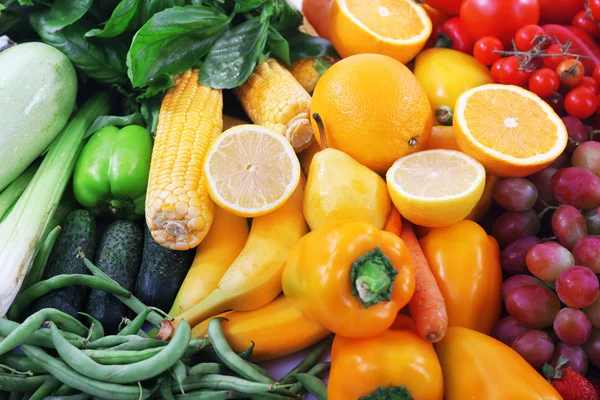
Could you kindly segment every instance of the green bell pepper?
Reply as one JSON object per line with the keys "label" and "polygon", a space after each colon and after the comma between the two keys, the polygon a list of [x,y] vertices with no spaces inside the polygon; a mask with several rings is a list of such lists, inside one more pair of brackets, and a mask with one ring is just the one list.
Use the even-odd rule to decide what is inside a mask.
{"label": "green bell pepper", "polygon": [[73,178],[73,188],[76,200],[83,206],[96,215],[122,219],[136,219],[144,216],[144,206],[150,166],[153,142],[150,133],[141,126],[131,125],[120,129],[114,126],[106,126],[94,133],[84,147],[75,167]]}

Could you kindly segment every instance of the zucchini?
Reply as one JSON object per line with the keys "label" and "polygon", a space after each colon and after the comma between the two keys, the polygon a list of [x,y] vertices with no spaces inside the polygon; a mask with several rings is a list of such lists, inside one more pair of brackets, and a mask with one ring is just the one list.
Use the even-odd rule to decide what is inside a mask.
{"label": "zucchini", "polygon": [[171,307],[182,283],[194,259],[195,250],[177,251],[166,248],[157,243],[153,238],[146,226],[145,231],[144,246],[142,262],[136,283],[134,295],[142,301],[145,305],[156,307],[167,312]]}
{"label": "zucchini", "polygon": [[[94,217],[88,210],[75,210],[69,214],[54,246],[51,252],[42,279],[47,279],[60,274],[89,274],[89,271],[78,254],[82,252],[88,257],[93,258],[96,248],[96,225]],[[89,291],[87,287],[77,285],[60,289],[47,294],[36,301],[32,306],[32,313],[44,308],[56,308],[74,317],[78,317],[78,313],[86,301]]]}
{"label": "zucchini", "polygon": [[37,158],[42,154],[65,126],[74,108],[77,90],[77,79],[74,67],[65,55],[51,46],[37,41],[13,46],[0,53],[0,93],[0,119],[2,125],[0,135],[0,192],[16,178]]}
{"label": "zucchini", "polygon": [[[143,243],[143,231],[137,223],[127,220],[117,220],[110,223],[106,228],[96,254],[95,262],[96,266],[127,290],[133,291],[137,274],[139,270],[142,257]],[[99,290],[93,289],[90,294],[85,312],[90,314],[101,322],[107,334],[112,334],[116,333],[123,317],[129,316],[129,308],[111,294]]]}

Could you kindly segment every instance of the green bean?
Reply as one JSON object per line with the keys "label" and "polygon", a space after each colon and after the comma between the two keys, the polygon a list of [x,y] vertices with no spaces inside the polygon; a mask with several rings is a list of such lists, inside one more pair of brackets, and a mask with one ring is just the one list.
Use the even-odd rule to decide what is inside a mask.
{"label": "green bean", "polygon": [[[330,369],[331,363],[329,362],[326,362],[315,365],[306,373],[313,376],[319,376],[326,372]],[[290,392],[297,394],[301,393],[301,392],[303,388],[302,383],[298,382],[298,383],[294,384],[290,390]]]}
{"label": "green bean", "polygon": [[148,307],[140,313],[116,335],[120,335],[118,336],[137,334],[142,327],[146,319],[151,311]]}
{"label": "green bean", "polygon": [[291,383],[296,382],[296,378],[293,377],[294,374],[307,372],[311,368],[317,363],[322,356],[325,351],[330,347],[332,340],[330,336],[315,346],[304,359],[291,370],[281,379],[281,383]]}
{"label": "green bean", "polygon": [[127,400],[148,399],[157,388],[150,389],[140,388],[139,386],[123,385],[111,383],[100,382],[89,378],[72,369],[62,361],[51,356],[38,347],[29,345],[23,345],[22,348],[26,355],[30,357],[46,369],[52,375],[57,379],[70,387],[83,391],[91,395],[113,400]]}
{"label": "green bean", "polygon": [[253,400],[290,400],[290,397],[278,394],[276,393],[266,392],[264,393],[259,393],[250,395],[250,399]]}
{"label": "green bean", "polygon": [[[36,345],[48,348],[54,348],[49,329],[44,328],[36,331],[29,337],[25,339],[24,343],[29,344]],[[4,340],[6,336],[10,335],[15,330],[21,326],[18,323],[4,318],[0,318],[0,340]],[[87,343],[84,337],[69,332],[61,331],[61,335],[67,339],[70,343],[79,348],[84,347]]]}
{"label": "green bean", "polygon": [[103,365],[96,362],[73,346],[60,335],[57,329],[53,324],[50,328],[54,344],[58,353],[67,364],[89,378],[104,382],[123,383],[129,383],[141,381],[152,378],[169,369],[183,356],[191,337],[191,329],[188,323],[182,320],[171,341],[163,350],[151,358],[130,364],[122,365]]}
{"label": "green bean", "polygon": [[59,310],[46,308],[39,311],[33,314],[29,317],[3,340],[0,344],[0,354],[3,354],[24,343],[26,339],[30,337],[45,321],[50,320],[60,325],[65,329],[74,333],[81,335],[87,334],[87,328],[73,317]]}
{"label": "green bean", "polygon": [[201,390],[197,391],[194,391],[184,395],[179,395],[175,396],[175,399],[180,400],[223,400],[240,398],[244,398],[247,396],[242,394],[236,393],[230,390],[211,391],[211,390]]}
{"label": "green bean", "polygon": [[76,394],[77,391],[70,387],[64,384],[62,386],[58,388],[54,394],[54,395],[59,396],[67,396]]}
{"label": "green bean", "polygon": [[[208,374],[206,375],[196,375],[187,377],[183,383],[183,390],[188,391],[199,389],[235,390],[236,392],[249,394],[273,391],[286,386],[277,384],[274,383],[270,384],[255,382],[238,378],[233,376],[213,374]],[[171,390],[177,393],[181,393],[181,391],[177,384],[173,383],[171,385]]]}
{"label": "green bean", "polygon": [[302,385],[306,389],[319,400],[327,400],[327,388],[325,384],[318,378],[312,375],[304,373],[298,373],[294,375],[296,378]]}
{"label": "green bean", "polygon": [[26,290],[18,294],[13,303],[9,312],[8,317],[13,320],[18,319],[31,303],[37,299],[55,290],[74,285],[81,285],[119,295],[125,297],[130,297],[131,293],[120,286],[99,277],[83,274],[61,274],[39,282],[33,285]]}
{"label": "green bean", "polygon": [[265,384],[272,384],[275,382],[259,372],[250,364],[233,351],[227,341],[223,333],[220,322],[226,318],[212,318],[208,325],[208,335],[218,358],[230,369],[246,379]]}
{"label": "green bean", "polygon": [[46,382],[47,380],[52,379],[51,375],[40,375],[29,377],[20,376],[16,376],[11,374],[0,373],[0,389],[11,392],[17,392],[22,393],[31,392],[36,390]]}
{"label": "green bean", "polygon": [[91,395],[90,395],[86,393],[81,393],[79,394],[63,396],[49,396],[44,399],[46,400],[87,400],[91,398]]}
{"label": "green bean", "polygon": [[[132,295],[128,298],[114,294],[112,294],[116,297],[123,303],[126,305],[137,314],[148,308],[147,306],[134,296]],[[94,275],[102,278],[106,280],[114,283],[118,285],[118,283],[111,278],[87,259],[88,258],[83,257],[83,262],[92,273]],[[147,320],[157,327],[161,325],[163,318],[161,315],[156,312],[152,311],[148,316]]]}
{"label": "green bean", "polygon": [[91,358],[93,360],[100,364],[107,365],[120,365],[129,364],[145,360],[154,356],[164,349],[161,347],[157,347],[138,351],[130,350],[112,350],[108,349],[104,350],[82,350],[84,354]]}
{"label": "green bean", "polygon": [[194,375],[217,374],[222,374],[227,372],[227,368],[223,365],[219,363],[214,363],[208,362],[206,363],[200,363],[191,368],[188,374],[190,376]]}
{"label": "green bean", "polygon": [[181,392],[184,393],[184,391],[182,385],[183,380],[187,377],[187,368],[184,363],[180,360],[178,360],[170,369],[169,371],[174,380],[175,380],[181,389]]}
{"label": "green bean", "polygon": [[0,369],[3,369],[11,373],[12,374],[21,375],[32,376],[35,374],[31,371],[27,370],[18,370],[6,365],[0,364]]}
{"label": "green bean", "polygon": [[87,340],[90,341],[94,341],[104,337],[104,330],[103,326],[100,321],[99,321],[89,314],[82,312],[77,313],[90,319],[92,325],[90,327],[90,332],[89,332]]}
{"label": "green bean", "polygon": [[159,385],[159,392],[163,399],[171,400],[175,400],[174,399],[171,389],[171,380],[172,382],[171,376],[167,374],[167,375],[162,376],[159,380],[160,380]]}
{"label": "green bean", "polygon": [[34,373],[44,373],[46,370],[40,367],[26,356],[10,352],[3,354],[0,358],[0,362],[8,366],[17,370],[24,371],[30,371]]}
{"label": "green bean", "polygon": [[88,349],[95,349],[110,348],[121,345],[131,342],[143,341],[144,339],[136,335],[132,335],[122,336],[110,335],[112,336],[106,336],[90,343],[87,346]]}
{"label": "green bean", "polygon": [[199,352],[208,346],[208,341],[202,338],[196,338],[191,340],[186,351],[186,356],[191,356],[189,355],[195,354]]}
{"label": "green bean", "polygon": [[30,399],[31,400],[40,400],[44,399],[58,389],[62,384],[61,382],[54,378],[48,380],[34,392]]}
{"label": "green bean", "polygon": [[[36,251],[32,265],[21,287],[21,294],[30,287],[40,281],[43,275],[51,251],[62,228],[57,226],[52,229]],[[14,301],[11,307],[11,309],[14,308]]]}
{"label": "green bean", "polygon": [[0,400],[8,400],[10,395],[9,393],[4,391],[0,391]]}
{"label": "green bean", "polygon": [[9,396],[9,400],[21,400],[22,398],[22,393],[20,392],[11,392]]}
{"label": "green bean", "polygon": [[253,351],[255,347],[255,342],[251,341],[251,344],[248,349],[238,354],[241,358],[247,361],[249,361],[252,355]]}

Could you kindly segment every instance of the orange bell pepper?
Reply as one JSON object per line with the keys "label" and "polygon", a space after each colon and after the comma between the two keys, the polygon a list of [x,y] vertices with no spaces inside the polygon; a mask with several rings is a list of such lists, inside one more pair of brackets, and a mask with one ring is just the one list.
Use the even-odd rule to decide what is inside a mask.
{"label": "orange bell pepper", "polygon": [[303,314],[333,333],[352,338],[364,338],[377,335],[390,327],[399,311],[405,306],[413,295],[415,284],[413,265],[407,247],[399,237],[391,233],[378,229],[365,221],[357,220],[346,220],[323,226],[305,235],[293,248],[288,256],[283,273],[282,284],[285,295]]}
{"label": "orange bell pepper", "polygon": [[522,400],[562,400],[560,394],[529,364],[513,349],[501,342],[491,337],[472,330],[460,327],[450,327],[444,339],[436,345],[436,349],[442,369],[446,400],[505,400],[509,399]]}
{"label": "orange bell pepper", "polygon": [[446,302],[449,321],[449,326],[459,326],[475,330],[489,335],[492,328],[498,320],[500,316],[502,302],[501,296],[502,272],[500,261],[500,248],[495,239],[487,234],[483,228],[473,221],[464,220],[453,225],[441,228],[432,228],[427,235],[420,239],[421,246]]}
{"label": "orange bell pepper", "polygon": [[[366,339],[350,339],[338,335],[334,339],[331,356],[331,369],[329,377],[327,396],[329,400],[371,400],[389,398],[424,400],[443,400],[444,394],[442,371],[432,344],[420,337],[416,331],[412,319],[400,313],[391,328],[376,336]],[[398,394],[398,397],[391,397],[390,393]],[[405,391],[405,397],[400,396]],[[407,391],[411,397],[406,396]]]}

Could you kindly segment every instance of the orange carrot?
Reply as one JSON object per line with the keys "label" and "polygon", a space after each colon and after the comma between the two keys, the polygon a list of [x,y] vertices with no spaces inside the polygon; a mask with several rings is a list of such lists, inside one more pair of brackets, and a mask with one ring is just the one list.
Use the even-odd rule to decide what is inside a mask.
{"label": "orange carrot", "polygon": [[405,243],[409,250],[415,273],[415,291],[413,296],[409,303],[409,309],[417,330],[420,336],[433,343],[442,340],[446,333],[448,325],[448,317],[444,299],[421,248],[410,222],[404,220],[402,223],[402,231],[400,237]]}
{"label": "orange carrot", "polygon": [[386,222],[383,230],[391,233],[397,236],[400,236],[402,229],[402,218],[398,210],[393,206],[391,212]]}

